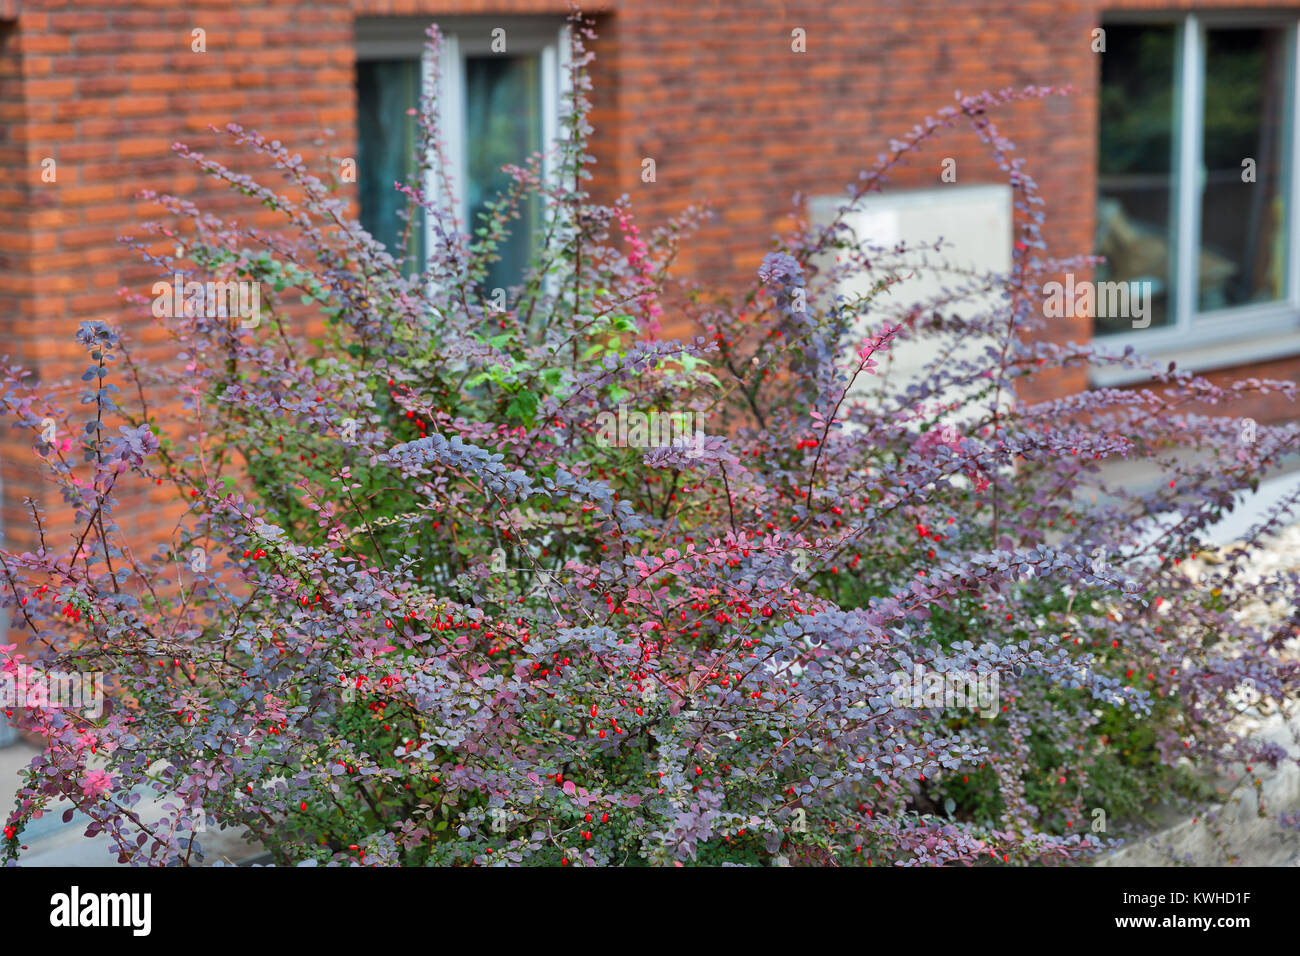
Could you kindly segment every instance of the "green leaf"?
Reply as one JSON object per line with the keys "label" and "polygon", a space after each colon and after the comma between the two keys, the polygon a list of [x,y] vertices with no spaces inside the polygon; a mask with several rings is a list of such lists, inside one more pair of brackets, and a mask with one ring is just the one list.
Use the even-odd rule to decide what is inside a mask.
{"label": "green leaf", "polygon": [[514,393],[507,407],[506,412],[508,416],[518,418],[531,427],[534,421],[539,402],[539,398],[535,393],[525,390]]}

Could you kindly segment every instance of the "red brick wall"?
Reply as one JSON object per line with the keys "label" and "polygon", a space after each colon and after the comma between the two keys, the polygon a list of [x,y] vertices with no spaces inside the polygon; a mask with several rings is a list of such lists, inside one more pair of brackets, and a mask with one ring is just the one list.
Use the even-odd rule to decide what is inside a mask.
{"label": "red brick wall", "polygon": [[[1020,146],[1048,201],[1046,237],[1055,253],[1089,251],[1093,228],[1097,59],[1089,44],[1103,5],[1087,0],[817,0],[691,0],[611,0],[602,6],[595,151],[600,160],[597,188],[607,195],[629,192],[641,217],[652,223],[699,200],[713,202],[718,216],[694,242],[682,266],[701,278],[723,281],[752,270],[790,215],[792,194],[836,194],[896,134],[952,101],[953,92],[1035,84],[1075,86],[1075,97],[1023,105],[1000,116],[999,125]],[[353,19],[357,16],[562,13],[563,0],[216,0],[0,0],[0,255],[0,351],[35,365],[46,380],[68,373],[81,360],[70,336],[82,319],[125,317],[116,289],[145,290],[154,276],[114,240],[156,212],[133,198],[142,187],[174,192],[230,209],[230,196],[200,181],[169,149],[180,138],[225,161],[236,160],[206,128],[235,120],[292,144],[307,156],[321,126],[337,132],[330,155],[355,155]],[[937,184],[943,156],[957,158],[960,182],[1000,181],[972,136],[949,138],[895,178],[900,187]],[[28,438],[3,431],[0,459],[9,542],[24,540],[20,499],[39,490],[24,462]],[[1298,361],[1242,369],[1242,373],[1296,377]],[[790,51],[791,28],[807,30],[807,54]],[[640,182],[641,159],[656,158],[658,182]],[[41,158],[57,160],[58,182],[41,183]],[[1086,337],[1085,322],[1054,328],[1061,339]],[[207,53],[192,53],[190,30],[206,29]],[[1261,419],[1293,414],[1274,405],[1258,408]],[[1155,9],[1171,4],[1123,2],[1103,6]]]}

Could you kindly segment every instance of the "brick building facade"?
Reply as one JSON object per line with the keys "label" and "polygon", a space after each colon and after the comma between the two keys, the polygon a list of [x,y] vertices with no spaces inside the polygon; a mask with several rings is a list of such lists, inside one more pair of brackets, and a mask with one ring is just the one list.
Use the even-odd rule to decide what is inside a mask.
{"label": "brick building facade", "polygon": [[[835,195],[896,135],[952,101],[953,92],[1033,84],[1075,87],[1075,96],[1022,104],[999,117],[999,126],[1024,153],[1048,203],[1046,237],[1054,253],[1092,252],[1097,231],[1101,57],[1093,48],[1093,30],[1134,11],[1157,22],[1168,12],[1203,8],[1158,2],[1100,4],[1091,0],[701,0],[673,5],[662,0],[607,0],[589,11],[598,17],[594,151],[599,159],[595,188],[605,196],[628,192],[640,218],[652,224],[696,201],[713,203],[718,215],[690,245],[681,269],[717,281],[753,271],[774,233],[789,226],[792,195]],[[241,163],[209,128],[234,120],[311,154],[321,127],[334,130],[329,156],[357,155],[360,38],[366,29],[453,16],[485,34],[504,17],[553,24],[567,11],[564,0],[104,0],[0,0],[0,350],[51,380],[77,369],[82,357],[71,336],[82,319],[127,318],[117,290],[145,291],[156,276],[115,240],[159,212],[135,197],[143,187],[200,199],[218,209],[233,201],[172,154],[171,143],[182,139],[223,162]],[[1,523],[10,547],[22,545],[28,528],[22,496],[40,493],[38,479],[26,466],[30,439],[6,428],[0,438]],[[963,184],[1002,181],[971,135],[962,132],[894,177],[898,188],[938,187],[941,156],[957,157]],[[1204,364],[1214,375],[1300,378],[1300,350],[1274,325],[1259,358]],[[1089,319],[1064,319],[1051,334],[1078,341],[1091,335]],[[1238,411],[1268,420],[1294,415],[1289,407],[1265,403]],[[1241,5],[1242,22],[1284,4]],[[806,54],[791,51],[793,28],[806,30]],[[644,157],[657,160],[656,182],[640,179]],[[1059,383],[1070,390],[1088,385],[1082,374]],[[205,52],[193,51],[194,29],[203,29]],[[56,181],[42,179],[48,158],[55,161]],[[1221,4],[1213,10],[1232,18],[1234,6]]]}

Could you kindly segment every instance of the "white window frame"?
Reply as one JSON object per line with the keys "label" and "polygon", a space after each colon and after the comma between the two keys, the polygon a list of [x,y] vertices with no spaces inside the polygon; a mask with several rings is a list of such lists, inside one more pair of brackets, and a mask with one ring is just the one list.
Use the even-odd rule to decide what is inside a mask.
{"label": "white window frame", "polygon": [[[1188,370],[1207,369],[1300,354],[1300,198],[1300,156],[1295,149],[1300,122],[1300,17],[1286,11],[1156,12],[1108,12],[1103,25],[1176,25],[1180,47],[1174,78],[1177,138],[1173,167],[1174,194],[1171,200],[1174,222],[1170,231],[1173,242],[1173,320],[1168,326],[1093,336],[1096,343],[1120,350],[1130,345],[1141,355],[1162,361],[1172,359]],[[1290,162],[1286,174],[1288,256],[1285,298],[1277,302],[1245,305],[1207,312],[1197,311],[1197,289],[1201,231],[1201,182],[1203,178],[1203,133],[1206,33],[1209,28],[1287,26],[1290,52],[1286,142],[1280,154]],[[1097,384],[1107,385],[1143,379],[1147,376],[1127,370],[1096,369],[1092,377]]]}
{"label": "white window frame", "polygon": [[[447,166],[445,174],[453,189],[449,204],[459,228],[467,234],[465,190],[466,142],[464,77],[466,57],[491,53],[493,29],[505,29],[506,54],[539,53],[541,66],[541,144],[543,152],[543,176],[549,180],[556,175],[554,154],[551,147],[560,137],[565,98],[571,93],[570,52],[567,22],[555,16],[516,17],[484,16],[427,18],[405,17],[367,18],[356,21],[356,60],[420,59],[422,82],[427,83],[434,65],[425,45],[427,28],[436,21],[443,35],[437,91]],[[424,184],[426,195],[436,200],[441,192],[442,179],[431,166]],[[433,223],[425,216],[425,250],[435,249]]]}

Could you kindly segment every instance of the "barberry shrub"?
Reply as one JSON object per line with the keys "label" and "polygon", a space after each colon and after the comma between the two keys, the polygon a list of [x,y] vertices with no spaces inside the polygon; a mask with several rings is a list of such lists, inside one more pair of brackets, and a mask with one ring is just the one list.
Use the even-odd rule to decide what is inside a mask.
{"label": "barberry shrub", "polygon": [[[1040,332],[1044,280],[1089,262],[1047,257],[1036,185],[989,117],[1015,100],[1057,95],[1045,88],[965,97],[897,142],[853,185],[841,216],[782,239],[741,294],[674,282],[669,269],[695,213],[642,235],[626,198],[605,206],[589,198],[587,25],[575,20],[564,133],[551,153],[511,170],[514,184],[465,235],[450,212],[432,88],[421,109],[417,180],[397,185],[429,239],[426,262],[380,246],[348,215],[348,203],[286,147],[233,125],[225,131],[288,180],[282,193],[179,145],[179,156],[285,218],[277,233],[218,218],[179,197],[156,196],[168,216],[136,244],[164,276],[260,284],[260,323],[202,308],[159,309],[176,361],[135,362],[127,335],[96,321],[77,333],[89,356],[81,402],[69,409],[7,368],[1,406],[64,497],[59,515],[31,506],[39,548],[0,553],[11,632],[5,666],[106,674],[112,706],[98,718],[68,707],[14,707],[13,721],[49,741],[31,765],[4,834],[12,858],[34,816],[79,810],[130,864],[198,864],[212,828],[241,827],[281,864],[1024,864],[1086,860],[1164,795],[1196,796],[1204,773],[1283,754],[1233,732],[1242,683],[1275,702],[1295,692],[1297,670],[1280,653],[1296,622],[1238,613],[1262,595],[1296,606],[1296,580],[1243,575],[1245,560],[1295,503],[1285,500],[1239,549],[1192,577],[1183,565],[1206,548],[1206,530],[1296,444],[1296,427],[1255,427],[1204,412],[1237,396],[1293,386],[1256,380],[1221,387],[1172,368],[1151,368],[1152,388],[1099,389],[1038,405],[1015,399],[1032,376],[1095,364],[1143,366],[1136,356],[1047,341]],[[1015,253],[1008,275],[952,274],[942,299],[899,305],[889,287],[912,270],[944,268],[935,248],[877,247],[848,228],[849,213],[931,140],[967,123],[1003,165],[1015,194]],[[503,295],[483,285],[523,202],[546,210],[531,268]],[[163,546],[123,531],[121,499],[158,483],[177,490],[179,521]],[[919,375],[893,381],[889,357],[902,341],[949,342]],[[1103,465],[1142,459],[1165,476],[1153,489],[1114,482]]]}

